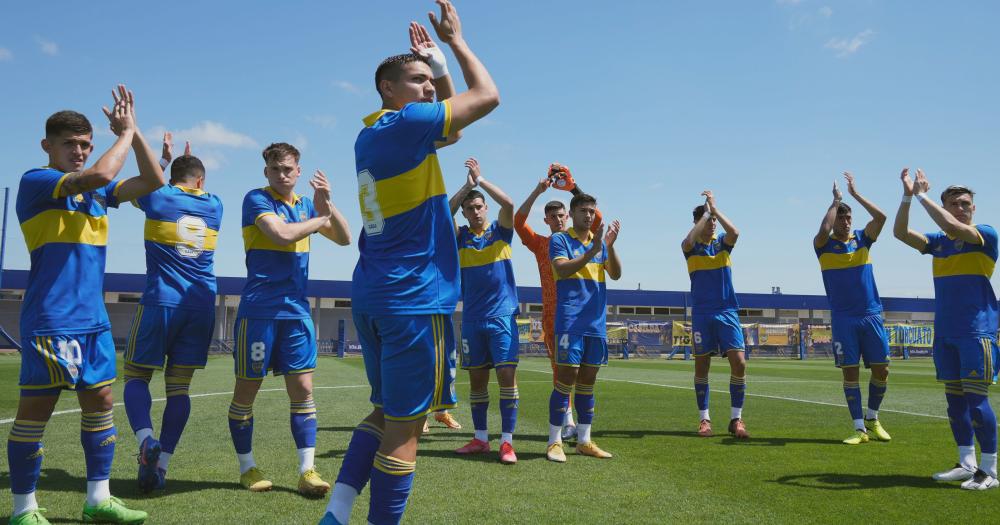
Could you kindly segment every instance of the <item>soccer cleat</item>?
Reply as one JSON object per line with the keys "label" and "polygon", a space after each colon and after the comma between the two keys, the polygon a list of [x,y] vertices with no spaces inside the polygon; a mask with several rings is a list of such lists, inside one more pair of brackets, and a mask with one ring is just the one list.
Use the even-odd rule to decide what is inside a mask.
{"label": "soccer cleat", "polygon": [[890,441],[891,437],[881,424],[878,419],[865,419],[863,424],[872,438],[879,441]]}
{"label": "soccer cleat", "polygon": [[969,469],[957,462],[952,469],[932,474],[932,479],[939,481],[965,481],[973,478],[976,471]]}
{"label": "soccer cleat", "polygon": [[710,437],[714,436],[711,425],[711,421],[707,419],[702,419],[699,424],[698,435],[702,437]]}
{"label": "soccer cleat", "polygon": [[507,442],[503,442],[500,447],[499,458],[501,463],[510,465],[517,463],[517,457],[515,453],[511,443]]}
{"label": "soccer cleat", "polygon": [[851,445],[857,445],[869,442],[870,439],[868,433],[863,430],[855,430],[854,434],[847,438],[842,441],[844,444]]}
{"label": "soccer cleat", "polygon": [[434,419],[438,422],[443,424],[451,429],[461,429],[462,425],[448,412],[435,412]]}
{"label": "soccer cleat", "polygon": [[47,511],[43,508],[37,508],[10,518],[9,525],[50,525],[50,522],[42,514]]}
{"label": "soccer cleat", "polygon": [[140,524],[144,523],[148,516],[147,512],[129,509],[125,506],[122,501],[113,496],[108,499],[95,506],[90,506],[85,504],[82,515],[82,521],[86,523],[109,523],[134,524]]}
{"label": "soccer cleat", "polygon": [[318,525],[343,525],[339,523],[331,512],[327,512],[323,516]]}
{"label": "soccer cleat", "polygon": [[960,488],[968,490],[986,490],[996,488],[1000,486],[1000,482],[994,477],[980,469],[977,469],[972,478],[963,482],[960,486]]}
{"label": "soccer cleat", "polygon": [[577,429],[576,425],[565,425],[562,429],[561,434],[561,438],[565,441],[576,437]]}
{"label": "soccer cleat", "polygon": [[546,458],[550,461],[561,463],[565,463],[567,459],[564,451],[561,442],[556,442],[548,445],[546,453]]}
{"label": "soccer cleat", "polygon": [[299,475],[298,492],[304,496],[315,497],[323,496],[330,491],[331,485],[322,479],[314,467]]}
{"label": "soccer cleat", "polygon": [[488,442],[473,438],[470,442],[454,451],[457,454],[465,455],[470,454],[487,453],[491,451],[490,445]]}
{"label": "soccer cleat", "polygon": [[154,488],[157,490],[165,490],[166,478],[166,474],[167,474],[166,470],[158,468],[157,471],[157,480],[156,484]]}
{"label": "soccer cleat", "polygon": [[728,430],[735,438],[740,439],[749,439],[750,436],[745,427],[744,421],[740,418],[735,418],[730,421],[729,425]]}
{"label": "soccer cleat", "polygon": [[576,445],[576,453],[583,455],[603,459],[608,459],[613,457],[612,454],[605,451],[596,445],[597,444],[592,441],[584,443],[580,443]]}
{"label": "soccer cleat", "polygon": [[271,490],[272,486],[272,482],[266,479],[262,471],[256,467],[252,467],[240,475],[240,484],[244,487],[253,492],[262,492]]}
{"label": "soccer cleat", "polygon": [[157,469],[158,460],[162,450],[160,442],[151,436],[144,439],[140,446],[138,457],[138,471],[137,480],[140,493],[149,493],[155,488],[158,482]]}

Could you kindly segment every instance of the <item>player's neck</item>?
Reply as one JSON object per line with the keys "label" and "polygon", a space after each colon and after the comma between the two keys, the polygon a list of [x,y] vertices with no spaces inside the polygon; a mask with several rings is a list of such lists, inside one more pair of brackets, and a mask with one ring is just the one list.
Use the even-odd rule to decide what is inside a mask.
{"label": "player's neck", "polygon": [[850,239],[850,235],[849,233],[841,235],[838,235],[838,234],[834,232],[831,236],[834,240],[841,242],[846,242]]}
{"label": "player's neck", "polygon": [[589,228],[583,228],[574,226],[573,229],[575,233],[577,238],[586,243],[588,243],[591,241],[592,233]]}

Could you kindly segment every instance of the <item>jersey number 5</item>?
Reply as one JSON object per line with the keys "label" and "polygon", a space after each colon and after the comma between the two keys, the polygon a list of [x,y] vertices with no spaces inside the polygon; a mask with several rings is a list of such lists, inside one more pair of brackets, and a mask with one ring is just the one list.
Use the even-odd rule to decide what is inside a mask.
{"label": "jersey number 5", "polygon": [[384,218],[378,202],[376,183],[373,177],[368,170],[364,170],[358,173],[359,195],[359,199],[364,226],[365,233],[370,236],[382,234],[384,227]]}

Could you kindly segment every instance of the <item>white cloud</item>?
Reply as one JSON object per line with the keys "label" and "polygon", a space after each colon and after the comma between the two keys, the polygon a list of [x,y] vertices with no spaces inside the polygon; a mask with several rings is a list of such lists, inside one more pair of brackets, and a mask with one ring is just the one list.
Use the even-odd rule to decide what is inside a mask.
{"label": "white cloud", "polygon": [[831,39],[825,44],[825,48],[833,50],[837,52],[837,57],[843,58],[855,53],[863,46],[870,41],[875,32],[871,29],[867,29],[851,38],[835,38]]}
{"label": "white cloud", "polygon": [[824,6],[819,9],[819,14],[825,18],[827,18],[831,17],[833,13],[833,9],[828,6]]}
{"label": "white cloud", "polygon": [[317,115],[308,115],[304,117],[306,121],[320,126],[324,128],[330,129],[335,127],[337,123],[337,119],[335,116],[326,114],[321,114]]}
{"label": "white cloud", "polygon": [[207,151],[192,151],[192,154],[200,159],[205,167],[206,171],[210,171],[220,169],[226,162],[225,156],[218,152],[206,150]]}
{"label": "white cloud", "polygon": [[351,82],[342,80],[332,82],[334,86],[346,92],[354,94],[361,94],[363,90],[359,87]]}
{"label": "white cloud", "polygon": [[[248,136],[228,129],[221,123],[210,121],[204,121],[188,129],[172,131],[174,144],[181,144],[185,141],[190,141],[193,146],[201,147],[208,146],[221,146],[235,148],[258,148],[257,142]],[[162,137],[162,131],[158,134]]]}
{"label": "white cloud", "polygon": [[9,61],[13,59],[13,54],[9,49],[5,48],[0,48],[0,61]]}
{"label": "white cloud", "polygon": [[665,187],[665,183],[661,182],[655,182],[648,187],[648,189],[653,190],[657,190],[661,189]]}
{"label": "white cloud", "polygon": [[308,147],[309,140],[304,134],[297,132],[294,138],[289,142],[301,151],[305,151]]}
{"label": "white cloud", "polygon": [[39,45],[42,52],[47,55],[54,56],[59,53],[59,49],[58,45],[54,42],[44,39],[41,37],[36,36],[35,39]]}

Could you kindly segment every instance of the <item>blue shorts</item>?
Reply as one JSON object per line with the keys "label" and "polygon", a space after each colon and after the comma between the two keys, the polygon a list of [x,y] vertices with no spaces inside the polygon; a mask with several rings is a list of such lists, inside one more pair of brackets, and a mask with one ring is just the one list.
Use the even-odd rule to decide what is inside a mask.
{"label": "blue shorts", "polygon": [[498,317],[462,323],[462,369],[475,369],[511,366],[517,366],[519,351],[519,336],[516,321],[516,314],[508,317]]}
{"label": "blue shorts", "polygon": [[970,336],[961,338],[945,337],[935,337],[933,344],[933,357],[938,381],[964,381],[991,382],[998,369],[998,346],[995,338],[986,336],[980,337]]}
{"label": "blue shorts", "polygon": [[606,337],[574,335],[570,334],[558,334],[556,338],[557,346],[556,365],[576,367],[583,366],[599,367],[608,364],[608,349]]}
{"label": "blue shorts", "polygon": [[367,376],[372,389],[370,401],[383,410],[385,419],[393,421],[407,421],[419,419],[432,411],[456,407],[456,396],[454,382],[456,373],[454,332],[450,315],[439,314],[427,315],[373,315],[354,312],[353,317],[361,345]]}
{"label": "blue shorts", "polygon": [[838,368],[851,367],[857,367],[862,359],[866,368],[876,365],[887,365],[890,360],[890,352],[887,335],[881,314],[875,314],[867,316],[835,318],[832,322],[832,335],[835,363]]}
{"label": "blue shorts", "polygon": [[235,376],[239,379],[262,379],[270,369],[274,375],[297,374],[312,372],[316,368],[317,349],[313,323],[311,319],[252,319],[237,317],[234,328],[236,344],[234,351]]}
{"label": "blue shorts", "polygon": [[22,337],[21,362],[19,384],[23,390],[38,390],[60,388],[75,390],[96,389],[113,383],[116,378],[116,356],[114,343],[110,329],[97,332],[83,334]]}
{"label": "blue shorts", "polygon": [[124,359],[126,364],[145,368],[162,369],[166,361],[171,366],[186,368],[202,368],[206,366],[209,346],[211,342],[215,319],[215,308],[201,309],[185,309],[152,305],[148,306],[140,305],[137,310],[129,334]]}
{"label": "blue shorts", "polygon": [[744,350],[745,346],[742,326],[736,311],[726,311],[718,313],[702,314],[696,314],[692,316],[692,330],[693,354],[697,357],[717,354],[723,357],[728,350]]}

